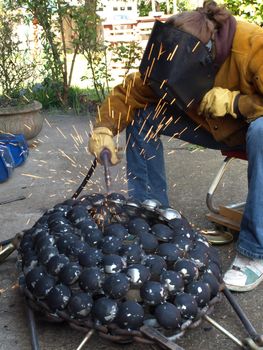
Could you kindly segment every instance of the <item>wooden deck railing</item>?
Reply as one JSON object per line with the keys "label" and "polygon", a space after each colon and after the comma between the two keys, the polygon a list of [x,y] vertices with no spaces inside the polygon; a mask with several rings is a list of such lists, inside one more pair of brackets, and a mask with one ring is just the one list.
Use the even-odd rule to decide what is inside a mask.
{"label": "wooden deck railing", "polygon": [[135,21],[109,22],[103,22],[102,24],[104,40],[112,44],[135,41],[139,43],[144,48],[152,29],[155,20],[165,21],[170,15],[165,15],[161,17],[138,17]]}

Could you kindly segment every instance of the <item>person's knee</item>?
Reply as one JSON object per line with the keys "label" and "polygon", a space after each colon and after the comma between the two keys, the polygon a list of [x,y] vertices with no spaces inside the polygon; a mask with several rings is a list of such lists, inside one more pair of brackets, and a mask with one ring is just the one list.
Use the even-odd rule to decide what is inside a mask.
{"label": "person's knee", "polygon": [[251,145],[254,149],[255,146],[259,151],[259,149],[263,150],[263,117],[259,117],[261,118],[258,118],[254,121],[250,123],[247,134],[247,145],[248,149]]}

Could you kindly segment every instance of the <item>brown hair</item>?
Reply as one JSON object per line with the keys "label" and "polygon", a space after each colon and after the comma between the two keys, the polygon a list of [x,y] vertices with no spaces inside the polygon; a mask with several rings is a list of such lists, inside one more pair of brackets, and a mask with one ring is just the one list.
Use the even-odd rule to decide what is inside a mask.
{"label": "brown hair", "polygon": [[166,22],[182,30],[195,36],[204,43],[206,43],[213,37],[213,33],[224,24],[231,15],[231,13],[223,6],[218,6],[216,2],[208,0],[204,2],[203,7],[197,8],[196,10],[183,12],[172,16],[168,18]]}

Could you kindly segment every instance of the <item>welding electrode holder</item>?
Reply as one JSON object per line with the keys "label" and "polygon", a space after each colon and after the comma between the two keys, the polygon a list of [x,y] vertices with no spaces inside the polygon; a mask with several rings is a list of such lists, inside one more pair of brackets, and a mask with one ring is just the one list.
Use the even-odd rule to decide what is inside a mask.
{"label": "welding electrode holder", "polygon": [[0,242],[0,264],[4,262],[8,256],[16,250],[19,245],[22,235],[21,233],[17,233],[13,238]]}
{"label": "welding electrode holder", "polygon": [[105,148],[101,151],[100,155],[100,159],[101,163],[104,167],[104,172],[106,189],[107,193],[109,193],[111,184],[111,178],[110,169],[111,161],[110,163],[111,156],[111,152],[106,148]]}

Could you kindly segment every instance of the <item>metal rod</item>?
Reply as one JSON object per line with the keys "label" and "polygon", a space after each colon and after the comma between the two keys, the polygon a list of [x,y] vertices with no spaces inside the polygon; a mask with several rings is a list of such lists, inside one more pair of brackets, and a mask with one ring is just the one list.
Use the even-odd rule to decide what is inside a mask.
{"label": "metal rod", "polygon": [[0,246],[0,264],[5,261],[8,256],[13,252],[16,250],[16,246],[12,243],[12,240],[11,243],[8,244],[4,246]]}
{"label": "metal rod", "polygon": [[89,331],[84,338],[80,344],[77,348],[76,350],[81,350],[83,347],[91,337],[93,335],[94,331],[93,329]]}
{"label": "metal rod", "polygon": [[76,199],[79,195],[83,189],[86,185],[90,178],[93,174],[97,164],[97,158],[94,158],[93,162],[87,174],[81,184],[72,196],[72,199]]}
{"label": "metal rod", "polygon": [[0,204],[1,205],[3,205],[11,203],[17,201],[26,199],[26,197],[24,196],[19,196],[19,197],[6,200],[1,201]]}
{"label": "metal rod", "polygon": [[228,337],[236,344],[242,348],[245,348],[243,343],[231,333],[214,320],[208,316],[206,315],[204,315],[204,319],[214,326],[216,328],[221,332]]}
{"label": "metal rod", "polygon": [[104,167],[105,184],[106,188],[106,192],[109,193],[110,193],[111,179],[110,168],[109,170],[110,164],[110,152],[109,150],[105,148],[101,153],[100,156],[101,161]]}
{"label": "metal rod", "polygon": [[220,182],[220,181],[224,174],[227,168],[230,163],[234,158],[232,157],[226,157],[223,162],[219,170],[210,187],[207,193],[206,199],[206,203],[209,210],[214,213],[217,214],[219,213],[219,208],[214,206],[213,199],[214,194]]}
{"label": "metal rod", "polygon": [[262,346],[263,344],[263,336],[257,333],[256,329],[254,327],[250,321],[245,314],[241,307],[236,300],[228,288],[224,287],[223,292],[241,321],[249,335],[255,342]]}
{"label": "metal rod", "polygon": [[26,304],[27,311],[28,317],[29,325],[31,337],[31,342],[32,350],[40,350],[38,338],[36,326],[35,320],[35,316],[34,313],[27,303]]}

